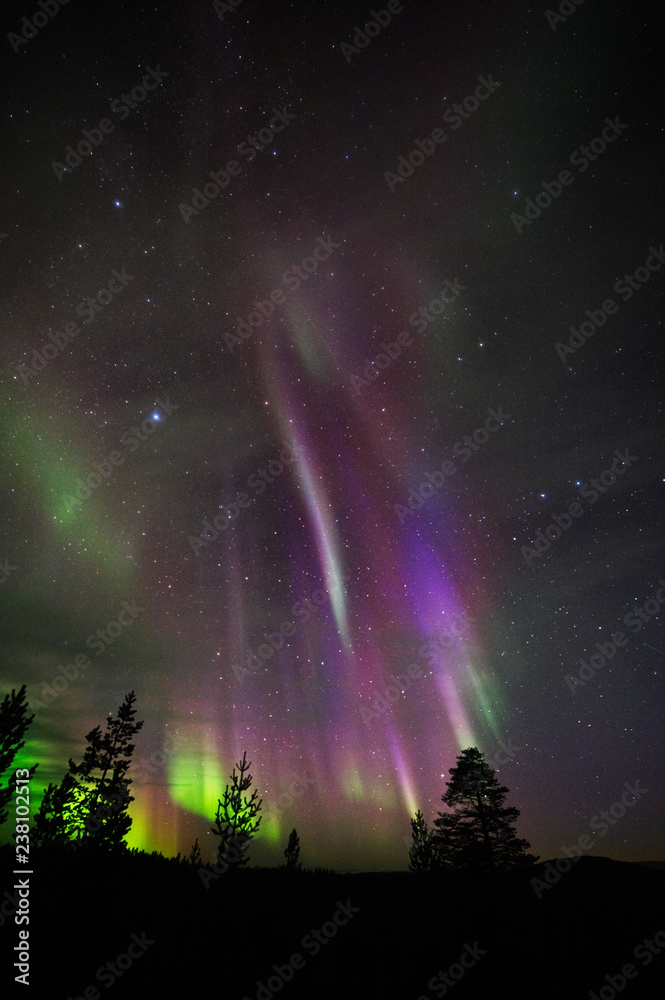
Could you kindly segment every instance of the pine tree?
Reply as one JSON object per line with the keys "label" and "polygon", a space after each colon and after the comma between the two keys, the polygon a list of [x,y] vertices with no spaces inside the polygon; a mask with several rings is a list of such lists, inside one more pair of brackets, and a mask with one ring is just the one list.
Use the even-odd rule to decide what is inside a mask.
{"label": "pine tree", "polygon": [[117,718],[107,716],[106,733],[102,734],[99,725],[86,735],[88,743],[81,765],[69,760],[69,770],[72,775],[81,775],[85,784],[85,798],[78,809],[77,832],[80,839],[109,848],[125,847],[124,838],[131,828],[132,821],[128,813],[129,804],[135,799],[129,792],[131,781],[127,776],[135,746],[129,741],[143,727],[143,722],[134,722],[136,711],[133,707],[136,697],[133,691],[125,696],[124,702],[119,706]]}
{"label": "pine tree", "polygon": [[202,862],[202,859],[199,842],[197,837],[190,851],[190,854],[187,861],[190,865],[197,868],[201,866]]}
{"label": "pine tree", "polygon": [[460,868],[473,869],[501,869],[536,863],[537,857],[525,853],[531,844],[516,837],[514,824],[520,814],[517,808],[503,806],[509,788],[499,785],[492,769],[486,763],[483,754],[476,748],[467,748],[457,757],[457,765],[449,771],[451,776],[441,800],[452,812],[440,812],[434,821],[435,831],[434,838],[438,856]]}
{"label": "pine tree", "polygon": [[[0,777],[10,770],[7,780],[0,788],[0,827],[7,819],[9,814],[6,808],[11,800],[16,786],[15,773],[12,765],[18,752],[25,746],[24,736],[35,715],[27,716],[27,705],[25,701],[26,687],[24,684],[17,694],[14,688],[10,695],[6,695],[0,705]],[[28,769],[30,778],[37,769],[37,764]]]}
{"label": "pine tree", "polygon": [[85,796],[78,783],[71,774],[66,773],[60,786],[50,783],[45,790],[40,807],[34,818],[30,833],[31,843],[35,848],[51,845],[73,844],[72,830],[77,812]]}
{"label": "pine tree", "polygon": [[414,872],[429,871],[442,867],[438,855],[434,832],[430,830],[422,812],[418,810],[415,817],[411,819],[412,835],[412,843],[409,849],[409,870]]}
{"label": "pine tree", "polygon": [[128,806],[134,799],[129,792],[131,781],[127,774],[135,746],[129,741],[143,727],[143,722],[134,722],[136,711],[133,707],[136,697],[132,690],[118,709],[117,719],[108,715],[105,734],[98,725],[86,735],[88,743],[81,763],[77,764],[72,760],[60,786],[48,785],[40,809],[35,817],[34,833],[37,843],[41,845],[76,841],[80,844],[99,845],[106,849],[125,848],[124,838],[131,828],[132,819],[128,814]]}
{"label": "pine tree", "polygon": [[291,871],[302,870],[302,865],[299,860],[300,844],[296,829],[294,828],[290,834],[287,846],[284,852],[286,860],[286,869]]}
{"label": "pine tree", "polygon": [[231,777],[232,785],[227,784],[222,798],[218,803],[214,826],[211,830],[220,840],[217,855],[221,861],[230,863],[239,868],[246,866],[249,860],[247,852],[251,838],[258,830],[262,817],[256,818],[261,810],[262,799],[256,800],[259,793],[255,789],[249,799],[244,793],[251,787],[252,777],[248,772],[251,762],[246,762],[246,752],[244,752],[242,761],[238,762],[239,776],[234,768]]}

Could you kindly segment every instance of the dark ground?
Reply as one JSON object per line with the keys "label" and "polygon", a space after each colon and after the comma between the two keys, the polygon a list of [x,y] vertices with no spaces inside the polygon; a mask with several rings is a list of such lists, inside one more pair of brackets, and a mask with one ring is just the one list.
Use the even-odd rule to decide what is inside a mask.
{"label": "dark ground", "polygon": [[[415,1000],[445,996],[480,998],[589,998],[591,990],[604,1000],[620,994],[628,1000],[665,997],[665,948],[646,964],[649,951],[641,943],[665,929],[665,871],[598,858],[582,858],[538,897],[530,879],[544,879],[546,865],[489,877],[416,875],[409,873],[328,874],[256,870],[227,872],[205,888],[197,870],[157,856],[137,855],[100,861],[57,851],[32,854],[30,926],[31,971],[29,988],[16,986],[17,995],[63,1000],[86,997],[86,986],[98,989],[99,997],[128,998],[205,996],[257,1000],[327,997],[348,1000],[369,997]],[[18,941],[18,928],[9,914],[0,928],[0,988],[3,995],[12,993],[14,972],[9,954]],[[104,966],[126,951],[134,934],[148,945],[119,978]],[[298,952],[303,961],[287,983],[272,979],[272,991],[258,989]],[[12,886],[13,851],[2,847],[2,900]],[[605,977],[616,977],[629,962],[636,975],[615,992]],[[344,921],[340,905],[358,910],[333,935],[335,914]],[[318,946],[308,934],[325,926],[332,939]],[[454,966],[448,988],[437,978]],[[466,945],[466,971],[455,981]],[[85,1000],[98,1000],[91,988]]]}

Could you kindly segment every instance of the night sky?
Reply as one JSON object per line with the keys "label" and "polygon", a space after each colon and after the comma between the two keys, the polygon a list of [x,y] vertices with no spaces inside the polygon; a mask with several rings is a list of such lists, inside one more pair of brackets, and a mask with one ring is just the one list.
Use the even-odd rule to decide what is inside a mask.
{"label": "night sky", "polygon": [[406,868],[410,818],[419,807],[431,822],[460,749],[481,748],[521,813],[516,830],[544,860],[591,832],[594,854],[627,860],[663,859],[663,713],[665,580],[662,309],[665,286],[661,32],[628,2],[553,6],[503,2],[339,3],[81,3],[73,0],[35,31],[21,20],[43,10],[36,3],[3,4],[2,294],[0,416],[0,694],[25,684],[37,713],[23,757],[39,766],[33,789],[61,780],[70,757],[81,759],[87,734],[135,690],[142,728],[135,753],[131,845],[175,855],[200,838],[206,860],[217,847],[209,826],[233,765],[246,750],[265,816],[251,861],[276,865],[295,825],[305,864],[355,870]]}

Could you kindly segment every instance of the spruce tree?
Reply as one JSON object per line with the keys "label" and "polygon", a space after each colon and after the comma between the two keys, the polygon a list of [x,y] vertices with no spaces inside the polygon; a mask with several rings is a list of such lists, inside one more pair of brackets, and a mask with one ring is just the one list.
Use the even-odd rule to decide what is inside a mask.
{"label": "spruce tree", "polygon": [[135,798],[128,793],[131,780],[127,775],[135,745],[130,742],[132,738],[143,726],[143,722],[134,722],[137,709],[133,708],[136,697],[133,691],[125,696],[124,702],[119,706],[117,718],[107,716],[106,731],[103,735],[98,725],[85,736],[88,742],[81,764],[76,764],[70,759],[69,768],[71,775],[80,775],[85,783],[85,797],[78,810],[78,836],[85,842],[98,844],[108,848],[125,847],[124,838],[131,828],[132,819],[128,814],[128,806]]}
{"label": "spruce tree", "polygon": [[[35,715],[27,716],[27,705],[25,701],[26,687],[24,684],[17,693],[13,688],[11,695],[6,695],[0,705],[0,777],[10,771],[5,783],[4,777],[0,789],[0,827],[8,819],[7,807],[12,799],[16,785],[15,770],[12,766],[17,754],[25,745],[24,736]],[[28,769],[30,778],[37,769],[37,764]]]}
{"label": "spruce tree", "polygon": [[231,785],[227,784],[222,799],[218,799],[218,804],[215,820],[215,826],[211,828],[212,832],[220,838],[217,856],[220,860],[241,868],[248,864],[249,858],[247,854],[251,838],[258,830],[261,820],[260,814],[262,799],[257,800],[258,793],[255,789],[249,799],[244,793],[251,787],[252,775],[247,772],[252,763],[246,761],[246,752],[244,752],[242,761],[238,762],[239,776],[236,772],[235,767],[231,775]]}
{"label": "spruce tree", "polygon": [[40,807],[34,817],[33,825],[30,832],[31,844],[36,847],[55,845],[73,844],[72,832],[76,815],[84,796],[79,784],[70,773],[66,773],[60,786],[50,783],[45,790]]}
{"label": "spruce tree", "polygon": [[509,789],[499,784],[492,769],[488,766],[482,753],[476,748],[467,748],[457,757],[457,765],[449,771],[451,777],[441,801],[452,811],[439,813],[434,822],[435,830],[434,839],[438,855],[443,860],[465,869],[502,869],[536,863],[538,857],[525,853],[530,846],[529,842],[517,838],[514,825],[520,813],[517,808],[503,806]]}
{"label": "spruce tree", "polygon": [[300,843],[295,827],[290,834],[287,846],[284,852],[286,860],[286,869],[293,871],[302,869],[302,865],[299,860],[300,848]]}
{"label": "spruce tree", "polygon": [[108,715],[105,734],[98,725],[86,735],[87,745],[82,762],[78,765],[70,758],[69,768],[60,786],[48,785],[33,828],[36,843],[42,845],[75,841],[80,844],[97,845],[106,849],[125,848],[124,838],[131,828],[132,819],[128,814],[129,804],[134,800],[129,791],[131,780],[127,775],[135,745],[129,741],[143,727],[143,722],[135,722],[135,695],[132,690],[118,709],[117,719]]}
{"label": "spruce tree", "polygon": [[202,859],[199,842],[197,837],[191,848],[189,857],[185,860],[192,866],[198,868],[202,865]]}
{"label": "spruce tree", "polygon": [[434,832],[430,830],[422,812],[418,810],[415,817],[411,819],[412,835],[412,843],[409,849],[409,870],[413,872],[430,871],[442,867],[438,855]]}

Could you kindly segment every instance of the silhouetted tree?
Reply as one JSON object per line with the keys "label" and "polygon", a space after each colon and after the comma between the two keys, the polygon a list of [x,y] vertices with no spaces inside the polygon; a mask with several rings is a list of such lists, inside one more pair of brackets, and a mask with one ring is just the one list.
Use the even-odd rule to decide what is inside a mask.
{"label": "silhouetted tree", "polygon": [[119,708],[117,718],[108,715],[105,734],[98,725],[86,735],[88,742],[81,764],[77,764],[70,758],[69,769],[60,786],[48,785],[39,811],[35,817],[35,843],[42,845],[76,840],[80,843],[99,845],[106,849],[125,848],[124,838],[131,828],[132,819],[128,814],[129,804],[134,800],[129,791],[131,780],[127,775],[135,745],[129,741],[143,727],[143,722],[134,722],[136,711],[133,706],[137,696],[131,691]]}
{"label": "silhouetted tree", "polygon": [[86,841],[112,848],[125,847],[124,838],[131,828],[132,820],[128,813],[129,804],[135,799],[128,793],[131,780],[127,775],[135,745],[129,741],[143,727],[143,721],[135,722],[135,693],[131,691],[119,707],[117,718],[107,716],[106,731],[103,735],[100,726],[96,727],[87,734],[88,743],[81,765],[69,760],[69,769],[72,776],[81,775],[85,784],[85,797],[79,806],[77,821],[79,837]]}
{"label": "silhouetted tree", "polygon": [[231,777],[232,785],[226,785],[222,800],[218,800],[218,805],[215,820],[215,826],[211,828],[213,833],[220,838],[217,855],[220,861],[226,862],[227,856],[233,859],[233,864],[238,867],[245,867],[249,861],[248,852],[250,839],[258,830],[262,817],[256,818],[261,810],[262,799],[256,801],[258,793],[255,789],[249,799],[244,793],[251,787],[252,775],[247,772],[252,763],[246,761],[246,752],[244,752],[242,761],[238,762],[239,776],[234,768]]}
{"label": "silhouetted tree", "polygon": [[[24,684],[18,693],[12,688],[11,696],[6,695],[0,705],[0,776],[3,780],[0,786],[0,827],[7,819],[9,814],[6,808],[11,800],[16,786],[15,777],[15,770],[12,766],[17,754],[25,745],[24,736],[35,715],[27,716],[27,705],[25,701],[26,688]],[[28,769],[30,777],[36,772],[37,764]],[[5,782],[3,777],[6,772],[10,772]]]}
{"label": "silhouetted tree", "polygon": [[514,824],[520,814],[517,808],[503,806],[509,788],[499,785],[493,771],[487,764],[482,753],[476,748],[467,748],[458,756],[456,766],[450,770],[451,779],[441,800],[452,812],[440,812],[434,822],[434,841],[439,858],[461,868],[500,869],[536,863],[537,857],[524,853],[531,844],[516,837]]}
{"label": "silhouetted tree", "polygon": [[30,833],[31,844],[36,847],[73,844],[73,831],[76,815],[84,796],[79,784],[71,774],[66,773],[60,785],[50,783],[45,790],[40,807],[34,818]]}
{"label": "silhouetted tree", "polygon": [[287,862],[285,866],[287,870],[302,870],[302,865],[299,860],[300,850],[300,843],[295,827],[290,834],[287,846],[284,853]]}
{"label": "silhouetted tree", "polygon": [[422,812],[418,810],[415,817],[411,819],[412,835],[412,843],[409,849],[409,869],[414,872],[429,871],[441,867],[436,847],[434,831],[430,830]]}
{"label": "silhouetted tree", "polygon": [[195,867],[199,867],[202,863],[202,859],[198,837],[197,838],[192,846],[188,860],[189,864]]}

